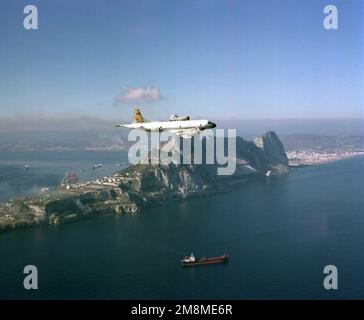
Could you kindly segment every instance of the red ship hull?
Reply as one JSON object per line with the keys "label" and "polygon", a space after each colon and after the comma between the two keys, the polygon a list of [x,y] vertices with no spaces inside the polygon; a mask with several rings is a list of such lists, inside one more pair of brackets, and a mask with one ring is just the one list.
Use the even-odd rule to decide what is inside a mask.
{"label": "red ship hull", "polygon": [[187,262],[183,260],[182,259],[181,264],[183,267],[192,266],[206,265],[213,264],[228,262],[229,258],[229,256],[228,255],[225,255],[221,256],[207,258],[203,258],[205,257],[195,260],[197,261],[191,262]]}

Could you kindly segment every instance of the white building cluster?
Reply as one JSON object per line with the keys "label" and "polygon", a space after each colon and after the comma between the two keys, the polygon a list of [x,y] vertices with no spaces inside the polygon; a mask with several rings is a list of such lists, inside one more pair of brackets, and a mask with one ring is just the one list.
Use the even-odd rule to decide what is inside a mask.
{"label": "white building cluster", "polygon": [[315,165],[339,160],[356,156],[364,155],[364,151],[350,151],[332,152],[322,151],[322,152],[310,150],[293,150],[286,153],[289,160],[290,165]]}
{"label": "white building cluster", "polygon": [[102,178],[99,178],[95,180],[84,183],[78,183],[65,185],[67,190],[85,188],[83,187],[100,186],[106,186],[117,187],[122,183],[127,183],[128,181],[132,181],[136,179],[136,177],[132,176],[131,177],[129,173],[120,174],[122,173],[116,173],[111,176],[106,176]]}

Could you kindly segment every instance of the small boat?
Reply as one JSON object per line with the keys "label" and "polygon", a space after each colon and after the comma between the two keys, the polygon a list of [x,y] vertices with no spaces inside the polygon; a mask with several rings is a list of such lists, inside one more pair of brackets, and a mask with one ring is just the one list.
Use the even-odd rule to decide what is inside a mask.
{"label": "small boat", "polygon": [[101,164],[95,164],[92,168],[93,170],[103,167],[103,165]]}
{"label": "small boat", "polygon": [[202,257],[198,259],[196,259],[192,252],[191,255],[186,257],[181,260],[181,264],[183,267],[192,266],[205,265],[210,264],[214,264],[219,263],[228,262],[229,258],[229,255],[225,253],[221,256],[213,257]]}

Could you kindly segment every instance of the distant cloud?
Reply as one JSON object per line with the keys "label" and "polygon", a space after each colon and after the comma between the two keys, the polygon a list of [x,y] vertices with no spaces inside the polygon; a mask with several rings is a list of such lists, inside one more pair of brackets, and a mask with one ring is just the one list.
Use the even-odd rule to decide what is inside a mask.
{"label": "distant cloud", "polygon": [[162,100],[163,96],[161,95],[160,90],[152,86],[148,86],[144,87],[130,88],[125,88],[122,93],[121,95],[116,98],[116,101],[124,103],[133,103],[142,102],[155,101]]}

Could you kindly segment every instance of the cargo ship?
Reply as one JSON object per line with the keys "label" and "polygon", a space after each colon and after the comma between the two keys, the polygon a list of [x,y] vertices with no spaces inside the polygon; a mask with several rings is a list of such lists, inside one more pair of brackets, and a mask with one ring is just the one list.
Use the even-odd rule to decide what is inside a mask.
{"label": "cargo ship", "polygon": [[188,266],[194,266],[203,265],[214,264],[219,263],[228,262],[229,257],[230,256],[225,253],[221,256],[213,257],[202,257],[198,259],[196,259],[192,252],[191,255],[186,257],[181,260],[181,264],[183,267]]}

